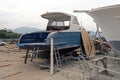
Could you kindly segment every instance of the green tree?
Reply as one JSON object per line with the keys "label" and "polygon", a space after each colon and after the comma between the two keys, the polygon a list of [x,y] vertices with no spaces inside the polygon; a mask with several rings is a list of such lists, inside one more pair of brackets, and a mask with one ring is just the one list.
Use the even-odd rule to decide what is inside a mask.
{"label": "green tree", "polygon": [[0,39],[15,39],[19,38],[21,34],[19,34],[15,33],[10,30],[6,31],[8,30],[3,29],[1,30],[0,31]]}

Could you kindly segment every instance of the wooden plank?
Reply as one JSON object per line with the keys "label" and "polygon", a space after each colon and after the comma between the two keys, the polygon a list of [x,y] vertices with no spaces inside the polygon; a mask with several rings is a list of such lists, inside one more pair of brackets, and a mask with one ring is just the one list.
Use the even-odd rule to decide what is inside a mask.
{"label": "wooden plank", "polygon": [[93,57],[94,56],[96,52],[94,46],[92,39],[90,38],[87,31],[81,31],[82,39],[85,52],[88,58],[89,57]]}

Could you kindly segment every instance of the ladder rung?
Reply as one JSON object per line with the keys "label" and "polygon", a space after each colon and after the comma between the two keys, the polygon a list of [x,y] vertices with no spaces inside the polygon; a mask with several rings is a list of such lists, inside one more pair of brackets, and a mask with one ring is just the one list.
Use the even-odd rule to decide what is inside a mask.
{"label": "ladder rung", "polygon": [[54,53],[56,61],[57,67],[58,68],[62,67],[61,66],[61,60],[58,48],[54,48]]}

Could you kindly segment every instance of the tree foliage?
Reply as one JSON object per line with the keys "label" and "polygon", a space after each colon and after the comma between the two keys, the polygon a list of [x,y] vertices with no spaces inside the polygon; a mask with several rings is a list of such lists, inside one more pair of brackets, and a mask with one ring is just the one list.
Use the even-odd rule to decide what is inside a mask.
{"label": "tree foliage", "polygon": [[19,38],[21,34],[19,34],[15,33],[10,30],[7,30],[4,29],[0,30],[0,39],[18,39]]}

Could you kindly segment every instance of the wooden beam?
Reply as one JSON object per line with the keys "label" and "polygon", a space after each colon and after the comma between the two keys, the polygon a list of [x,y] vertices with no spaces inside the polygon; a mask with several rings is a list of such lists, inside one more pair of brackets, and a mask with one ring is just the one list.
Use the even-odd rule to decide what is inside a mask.
{"label": "wooden beam", "polygon": [[92,40],[88,34],[88,32],[86,31],[81,31],[82,39],[83,44],[85,52],[88,58],[91,57],[95,56],[96,51]]}

